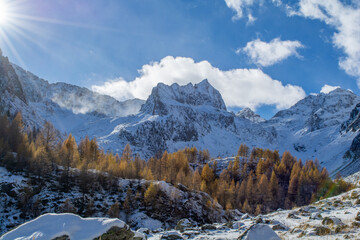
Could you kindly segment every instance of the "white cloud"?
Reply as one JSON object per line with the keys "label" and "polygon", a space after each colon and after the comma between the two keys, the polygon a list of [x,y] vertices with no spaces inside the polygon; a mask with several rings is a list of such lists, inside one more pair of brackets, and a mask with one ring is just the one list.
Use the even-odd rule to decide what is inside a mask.
{"label": "white cloud", "polygon": [[222,95],[227,106],[249,107],[253,109],[263,104],[270,105],[275,105],[279,109],[287,108],[294,104],[301,99],[305,97],[305,92],[301,87],[288,84],[284,86],[280,81],[274,80],[259,69],[236,69],[224,71],[212,66],[208,61],[194,62],[193,58],[177,57],[168,56],[164,58],[159,62],[154,62],[144,66],[139,70],[140,76],[129,83],[122,78],[107,82],[103,85],[99,86],[92,86],[92,90],[97,92],[115,97],[116,99],[123,100],[131,98],[136,98],[145,99],[150,95],[152,88],[156,86],[160,81],[169,85],[176,82],[182,86],[190,82],[197,83],[207,78],[214,87],[219,90]]}
{"label": "white cloud", "polygon": [[320,93],[322,93],[327,94],[334,90],[338,88],[340,88],[340,86],[331,86],[326,84],[321,88]]}
{"label": "white cloud", "polygon": [[249,12],[248,17],[247,25],[251,25],[258,19],[256,18],[250,13]]}
{"label": "white cloud", "polygon": [[282,4],[283,4],[281,0],[272,0],[272,3],[276,6],[282,6]]}
{"label": "white cloud", "polygon": [[[225,0],[227,6],[232,9],[236,12],[236,14],[233,18],[234,20],[242,18],[244,14],[244,10],[248,11],[250,6],[251,6],[257,1],[255,0]],[[248,17],[249,17],[249,21],[252,21],[250,20],[250,16],[252,17],[251,13]]]}
{"label": "white cloud", "polygon": [[292,55],[299,56],[296,49],[305,47],[298,41],[281,41],[280,38],[276,38],[269,42],[264,42],[259,39],[250,42],[249,41],[245,47],[236,51],[238,54],[242,52],[246,53],[255,64],[263,66],[269,66],[279,62],[287,58]]}
{"label": "white cloud", "polygon": [[333,44],[338,48],[343,50],[346,56],[339,59],[339,66],[348,74],[357,78],[358,80],[358,85],[360,88],[360,3],[353,0],[353,4],[346,5],[338,0],[300,0],[297,10],[290,9],[291,15],[299,15],[307,18],[320,20],[336,29],[336,33],[332,36]]}
{"label": "white cloud", "polygon": [[[246,16],[248,17],[248,21],[247,23],[248,25],[254,23],[254,22],[257,18],[254,17],[251,13],[251,9],[255,4],[259,6],[260,7],[264,6],[265,0],[225,0],[225,2],[227,6],[228,7],[236,12],[236,15],[233,16],[233,20],[237,20],[242,18],[242,17]],[[283,5],[282,0],[271,0],[272,4],[279,7]]]}

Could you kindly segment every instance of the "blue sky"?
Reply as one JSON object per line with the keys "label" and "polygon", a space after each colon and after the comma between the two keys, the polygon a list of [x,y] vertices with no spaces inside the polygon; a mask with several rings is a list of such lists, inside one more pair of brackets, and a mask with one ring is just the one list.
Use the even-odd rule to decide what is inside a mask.
{"label": "blue sky", "polygon": [[[318,93],[324,85],[339,86],[359,93],[356,74],[347,72],[339,66],[339,61],[357,50],[349,50],[334,43],[333,34],[344,29],[331,20],[344,13],[327,13],[328,19],[300,9],[301,0],[274,3],[270,1],[247,1],[253,3],[246,5],[240,0],[214,0],[210,1],[204,0],[105,0],[53,0],[15,0],[10,9],[14,14],[11,24],[0,24],[0,46],[4,53],[13,62],[50,82],[60,81],[86,87],[114,96],[121,100],[131,97],[146,97],[147,91],[133,90],[122,96],[125,87],[130,89],[131,85],[107,85],[109,89],[120,86],[116,93],[109,93],[104,84],[119,81],[131,82],[137,77],[141,86],[141,81],[158,81],[152,79],[166,77],[169,73],[163,74],[158,71],[170,71],[162,67],[161,61],[168,56],[174,56],[162,64],[184,64],[184,61],[176,61],[176,57],[183,57],[194,61],[193,65],[202,61],[212,65],[203,68],[214,68],[224,72],[237,69],[255,69],[274,80],[279,80],[284,87],[288,84],[301,88],[305,94]],[[268,43],[277,38],[281,41],[299,42],[302,46],[286,57],[269,66],[257,63],[242,50],[236,53],[236,49],[242,49],[250,42],[257,40]],[[239,94],[245,97],[226,97],[225,102],[235,110],[248,105],[267,118],[271,117],[277,110],[285,107],[286,99],[298,94],[292,101],[296,101],[302,97],[301,93],[283,89],[273,94],[284,95],[281,99],[271,102],[265,97],[258,101],[240,90],[242,84],[234,84],[233,89],[239,88]],[[193,75],[191,71],[196,71],[203,67],[196,67],[185,74],[180,83],[188,81],[196,82],[208,73]],[[252,95],[270,95],[259,80],[256,85],[248,88]],[[353,9],[356,14],[360,8],[360,3],[350,1],[328,0],[332,2]],[[225,84],[230,85],[245,73],[233,74],[227,72]],[[222,95],[237,95],[234,91],[227,91],[220,81],[212,85],[219,86]],[[138,72],[144,65],[150,68],[159,67],[156,72]],[[241,8],[242,16],[238,16],[237,8],[229,6],[228,1]],[[317,7],[322,8],[319,0],[309,0]],[[257,19],[249,24],[249,14]],[[172,81],[181,78],[180,71]],[[288,13],[290,6],[297,14]],[[4,32],[8,40],[4,41]],[[279,89],[275,86],[273,92]]]}

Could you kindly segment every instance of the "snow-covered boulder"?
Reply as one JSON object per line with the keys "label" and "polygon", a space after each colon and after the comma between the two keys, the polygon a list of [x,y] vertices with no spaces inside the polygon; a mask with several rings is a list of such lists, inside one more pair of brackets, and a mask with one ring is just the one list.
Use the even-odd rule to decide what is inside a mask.
{"label": "snow-covered boulder", "polygon": [[238,229],[243,226],[245,226],[243,225],[245,224],[240,221],[237,221],[233,222],[233,223],[231,227],[234,229]]}
{"label": "snow-covered boulder", "polygon": [[243,233],[238,239],[241,240],[280,240],[280,238],[268,225],[262,224],[258,224],[251,226],[248,230]]}
{"label": "snow-covered boulder", "polygon": [[[20,240],[30,240],[34,239],[39,240],[47,240],[59,237],[66,236],[70,239],[75,239],[79,240],[84,239],[93,239],[102,236],[108,232],[120,234],[128,239],[135,237],[135,235],[125,223],[119,219],[99,218],[81,218],[80,216],[73,214],[65,213],[63,214],[46,214],[26,223],[3,235],[0,240],[11,240],[15,239]],[[137,235],[138,239],[141,239],[140,233]]]}
{"label": "snow-covered boulder", "polygon": [[193,227],[193,224],[187,219],[181,219],[177,224],[175,228],[175,230],[179,230],[180,232],[184,232],[185,230]]}
{"label": "snow-covered boulder", "polygon": [[150,229],[146,228],[141,228],[136,231],[139,233],[146,234],[150,234]]}
{"label": "snow-covered boulder", "polygon": [[241,218],[241,220],[243,220],[251,218],[249,215],[250,214],[245,213],[247,214],[244,214]]}
{"label": "snow-covered boulder", "polygon": [[130,215],[128,222],[131,227],[138,228],[146,228],[152,230],[158,229],[158,228],[162,227],[163,223],[160,221],[152,218],[145,214],[145,213],[137,211]]}
{"label": "snow-covered boulder", "polygon": [[287,218],[296,219],[301,219],[297,216],[296,216],[295,212],[290,212],[287,217]]}
{"label": "snow-covered boulder", "polygon": [[321,212],[315,212],[311,214],[310,219],[317,220],[319,220],[323,218],[321,214],[319,213]]}

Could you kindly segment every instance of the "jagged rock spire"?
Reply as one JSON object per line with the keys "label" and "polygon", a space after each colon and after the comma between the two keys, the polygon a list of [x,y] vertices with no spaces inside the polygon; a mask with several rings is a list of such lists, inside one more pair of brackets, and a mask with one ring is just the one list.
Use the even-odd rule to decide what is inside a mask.
{"label": "jagged rock spire", "polygon": [[181,105],[196,106],[206,106],[227,111],[226,110],[226,107],[221,95],[218,90],[216,90],[206,79],[201,82],[197,84],[193,85],[192,83],[182,86],[175,83],[170,86],[160,83],[155,87],[153,89],[151,94],[142,108],[141,111],[153,114],[166,115],[168,111],[169,106],[177,106]]}

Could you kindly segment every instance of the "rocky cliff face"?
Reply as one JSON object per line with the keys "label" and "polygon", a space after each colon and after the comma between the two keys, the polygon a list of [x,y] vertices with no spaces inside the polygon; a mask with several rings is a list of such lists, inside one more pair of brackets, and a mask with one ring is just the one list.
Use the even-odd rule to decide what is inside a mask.
{"label": "rocky cliff face", "polygon": [[188,108],[188,106],[199,107],[207,107],[226,111],[226,107],[221,95],[216,89],[211,86],[207,79],[206,79],[198,84],[194,85],[190,83],[185,86],[180,86],[176,83],[170,86],[160,83],[153,89],[151,94],[144,105],[142,106],[141,111],[142,112],[154,115],[159,115],[161,116],[166,115],[178,109],[184,108]]}
{"label": "rocky cliff face", "polygon": [[351,112],[350,111],[349,117],[346,121],[342,123],[341,128],[341,134],[346,135],[351,134],[355,136],[352,141],[350,147],[346,153],[345,153],[343,158],[348,159],[348,163],[346,165],[342,166],[342,172],[346,175],[351,174],[355,172],[360,170],[360,132],[359,134],[360,126],[360,103],[358,103]]}
{"label": "rocky cliff face", "polygon": [[256,123],[265,122],[266,120],[259,115],[254,112],[249,108],[244,108],[236,114],[236,116],[241,118],[250,120],[252,122]]}
{"label": "rocky cliff face", "polygon": [[232,132],[236,132],[236,128],[234,116],[227,111],[223,100],[219,92],[211,86],[207,80],[204,80],[198,84],[182,86],[175,84],[168,86],[161,83],[151,91],[152,93],[140,110],[141,114],[146,115],[151,115],[152,117],[145,117],[146,121],[141,121],[125,128],[119,133],[119,137],[125,142],[127,141],[137,147],[145,147],[153,154],[167,150],[174,143],[185,142],[196,142],[213,131],[217,128]]}

